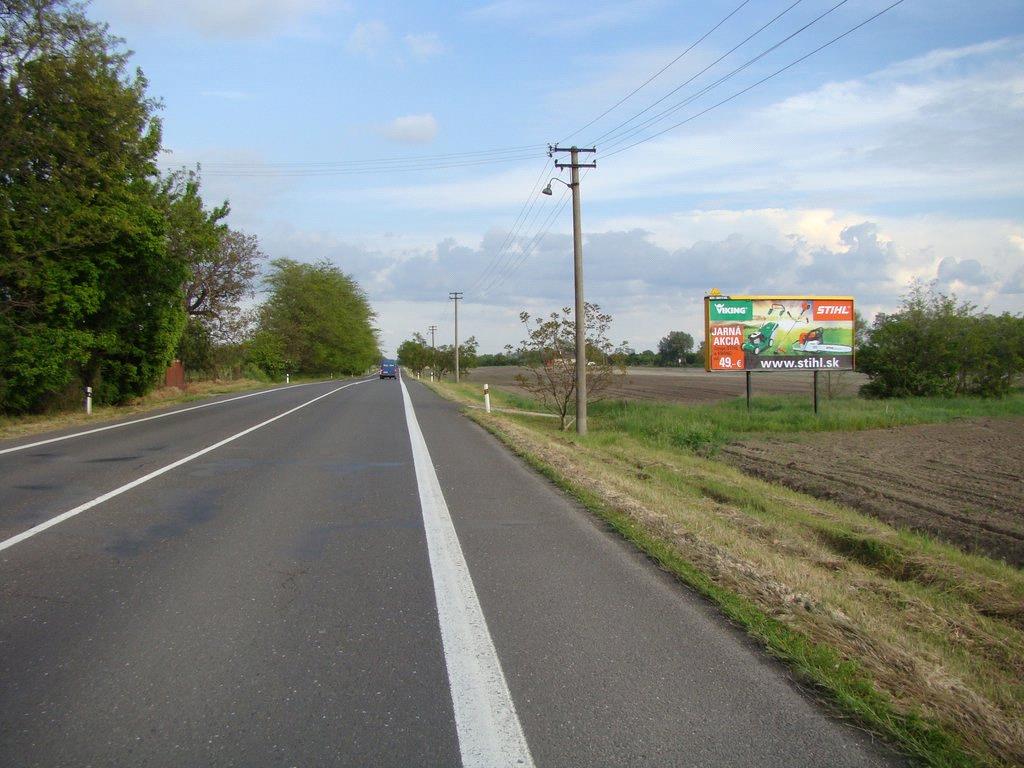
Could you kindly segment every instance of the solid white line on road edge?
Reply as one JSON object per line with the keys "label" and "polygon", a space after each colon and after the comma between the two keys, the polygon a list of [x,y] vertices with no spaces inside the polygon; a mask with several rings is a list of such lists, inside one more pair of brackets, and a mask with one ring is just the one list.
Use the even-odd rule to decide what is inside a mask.
{"label": "solid white line on road edge", "polygon": [[274,388],[180,409],[129,421],[121,422],[57,437],[41,440],[0,450],[0,455],[23,450],[47,444],[149,421],[226,403],[281,391],[288,389],[324,383],[325,382],[308,382],[299,384]]}
{"label": "solid white line on road edge", "polygon": [[13,546],[66,520],[189,462],[276,421],[334,393],[346,388],[373,380],[365,379],[341,386],[224,439],[158,469],[35,526],[21,533],[0,542],[0,552]]}
{"label": "solid white line on road edge", "polygon": [[440,626],[463,768],[502,768],[506,766],[532,767],[534,763],[476,593],[471,576],[426,444],[419,426],[404,380],[400,380],[418,487]]}

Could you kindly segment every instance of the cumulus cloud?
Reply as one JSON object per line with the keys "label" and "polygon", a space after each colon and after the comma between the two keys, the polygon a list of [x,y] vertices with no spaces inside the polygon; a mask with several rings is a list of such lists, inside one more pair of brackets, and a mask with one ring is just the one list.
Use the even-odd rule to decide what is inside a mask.
{"label": "cumulus cloud", "polygon": [[[1000,254],[1007,247],[1006,222],[987,221],[988,241],[971,232],[963,233],[980,258],[960,260],[944,249],[960,250],[958,239],[939,237],[957,222],[890,221],[885,223],[817,211],[717,211],[710,228],[704,211],[688,213],[689,228],[708,235],[676,247],[650,229],[595,229],[585,236],[586,295],[615,316],[614,337],[627,339],[637,348],[651,347],[670,328],[700,333],[703,295],[713,287],[729,293],[852,293],[865,317],[896,308],[911,278],[932,279],[938,274],[960,280],[954,284],[957,295],[994,311],[1016,310],[1014,297],[1024,291],[1024,270],[1018,260],[1005,265]],[[398,342],[425,323],[440,321],[448,291],[457,287],[467,292],[460,318],[488,351],[519,339],[518,311],[545,312],[572,303],[572,240],[566,228],[553,231],[531,249],[528,236],[517,236],[503,252],[508,232],[492,227],[480,239],[443,237],[430,244],[402,242],[389,246],[387,237],[368,247],[335,237],[290,231],[266,241],[272,255],[303,254],[303,259],[328,258],[354,274],[379,308],[381,328]],[[920,232],[933,232],[934,248],[922,247]]]}
{"label": "cumulus cloud", "polygon": [[[220,38],[250,38],[279,34],[283,31],[295,31],[311,16],[327,7],[325,0],[219,0],[213,3],[206,0],[177,0],[171,3],[164,0],[102,0],[96,5],[109,18],[137,25],[156,26],[162,27],[171,24],[192,29],[207,37]],[[333,11],[343,10],[344,3],[331,5]]]}
{"label": "cumulus cloud", "polygon": [[967,286],[986,286],[994,281],[977,259],[967,259],[959,260],[954,257],[945,257],[939,263],[936,276],[941,285],[951,285],[958,283]]}
{"label": "cumulus cloud", "polygon": [[438,132],[438,124],[432,114],[409,115],[398,117],[380,127],[380,133],[391,141],[408,144],[427,144],[434,140]]}

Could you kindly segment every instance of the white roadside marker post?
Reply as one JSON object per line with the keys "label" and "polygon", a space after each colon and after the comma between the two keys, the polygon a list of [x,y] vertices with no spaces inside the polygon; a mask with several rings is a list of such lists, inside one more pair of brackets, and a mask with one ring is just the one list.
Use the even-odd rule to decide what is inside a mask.
{"label": "white roadside marker post", "polygon": [[92,387],[88,385],[85,389],[85,410],[87,415],[92,415]]}
{"label": "white roadside marker post", "polygon": [[485,383],[484,386],[484,394],[485,412],[490,414],[491,410],[489,391],[489,385]]}
{"label": "white roadside marker post", "polygon": [[289,384],[290,382],[290,374],[288,373],[286,373],[286,382],[284,383]]}

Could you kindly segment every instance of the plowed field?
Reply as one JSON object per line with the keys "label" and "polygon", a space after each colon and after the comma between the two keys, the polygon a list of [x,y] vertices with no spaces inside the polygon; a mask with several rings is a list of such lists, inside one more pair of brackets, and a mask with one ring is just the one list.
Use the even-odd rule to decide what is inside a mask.
{"label": "plowed field", "polygon": [[986,419],[855,432],[837,432],[802,435],[798,442],[759,438],[731,444],[721,451],[724,457],[747,472],[818,497],[827,498],[858,508],[894,525],[923,530],[968,549],[991,555],[1021,567],[1024,561],[1024,419]]}

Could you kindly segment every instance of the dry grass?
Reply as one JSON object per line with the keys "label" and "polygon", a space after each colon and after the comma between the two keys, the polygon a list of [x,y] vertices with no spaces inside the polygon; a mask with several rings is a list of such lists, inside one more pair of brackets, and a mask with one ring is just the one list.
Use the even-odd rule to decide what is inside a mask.
{"label": "dry grass", "polygon": [[[548,421],[474,412],[474,418],[584,501],[648,551],[668,551],[656,557],[725,608],[734,597],[756,608],[750,619],[726,609],[776,654],[791,662],[805,680],[818,686],[844,711],[932,765],[1024,765],[1024,573],[1008,565],[963,552],[919,534],[900,531],[859,512],[757,480],[725,464],[676,449],[651,446],[621,432],[596,430],[585,439],[553,429]],[[811,654],[792,650],[804,641],[838,666],[851,665],[841,676]],[[691,566],[699,575],[687,578]]]}
{"label": "dry grass", "polygon": [[93,426],[124,417],[143,413],[165,407],[221,394],[242,393],[272,386],[264,382],[253,379],[238,379],[225,381],[215,380],[190,383],[187,390],[170,387],[160,388],[123,406],[102,406],[94,407],[92,416],[88,416],[82,411],[37,415],[6,417],[0,416],[0,439],[16,438],[54,430],[83,426]]}

